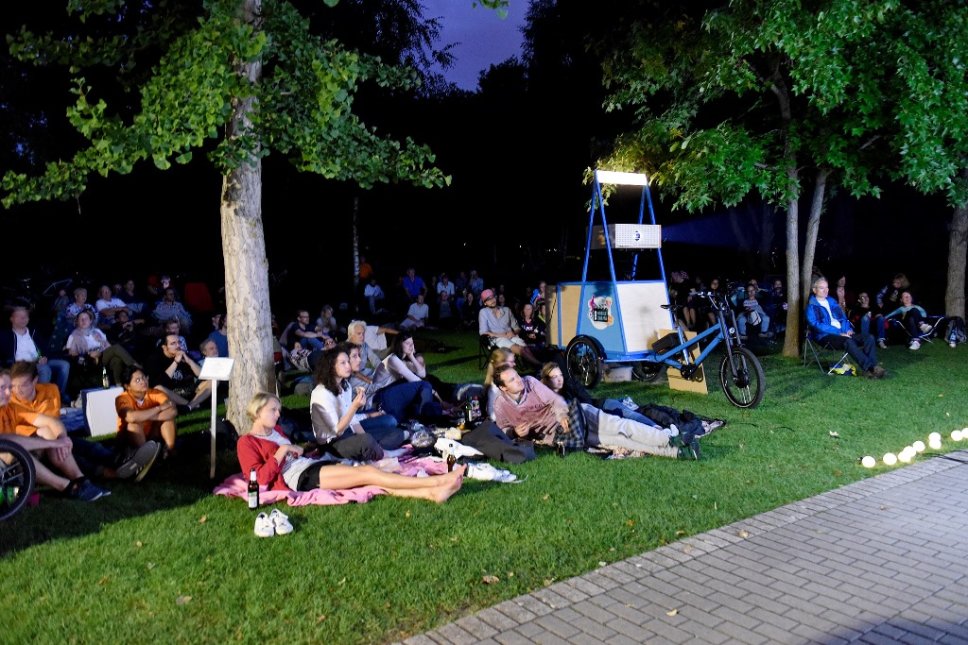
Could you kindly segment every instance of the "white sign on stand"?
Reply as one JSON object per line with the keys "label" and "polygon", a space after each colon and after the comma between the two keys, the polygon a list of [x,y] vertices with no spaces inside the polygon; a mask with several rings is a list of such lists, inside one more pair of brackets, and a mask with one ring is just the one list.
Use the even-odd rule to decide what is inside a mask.
{"label": "white sign on stand", "polygon": [[218,381],[229,381],[232,368],[234,364],[234,359],[223,357],[207,357],[203,362],[199,376],[201,380],[211,380],[211,398],[210,457],[210,479],[215,478],[216,445]]}

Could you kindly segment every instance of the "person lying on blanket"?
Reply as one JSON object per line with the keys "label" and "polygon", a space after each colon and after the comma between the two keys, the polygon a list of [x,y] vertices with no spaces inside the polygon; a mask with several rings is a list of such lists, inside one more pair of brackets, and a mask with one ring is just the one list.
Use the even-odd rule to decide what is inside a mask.
{"label": "person lying on blanket", "polygon": [[349,489],[366,486],[376,486],[392,496],[418,498],[443,503],[461,488],[466,467],[461,466],[446,474],[417,478],[382,471],[370,465],[347,466],[337,462],[313,459],[304,456],[302,447],[293,444],[276,428],[282,407],[279,398],[272,394],[261,392],[255,395],[247,407],[247,413],[252,420],[252,427],[237,441],[237,454],[244,475],[255,468],[259,485],[265,485],[270,490],[284,490],[307,491],[314,489]]}

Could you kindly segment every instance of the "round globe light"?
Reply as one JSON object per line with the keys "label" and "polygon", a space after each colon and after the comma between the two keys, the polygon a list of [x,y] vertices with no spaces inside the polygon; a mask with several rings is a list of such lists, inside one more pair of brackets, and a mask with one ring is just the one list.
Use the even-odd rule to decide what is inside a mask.
{"label": "round globe light", "polygon": [[906,449],[901,451],[901,452],[898,456],[898,460],[902,463],[906,464],[911,462],[913,458],[913,454]]}
{"label": "round globe light", "polygon": [[897,463],[897,456],[893,453],[888,452],[882,457],[884,465],[892,466]]}
{"label": "round globe light", "polygon": [[933,433],[930,433],[928,438],[929,442],[933,440],[941,441],[941,437],[940,433],[936,432],[931,432]]}
{"label": "round globe light", "polygon": [[926,448],[925,442],[919,440],[915,441],[912,445],[915,450],[919,453],[924,452]]}
{"label": "round globe light", "polygon": [[942,447],[942,443],[940,437],[935,438],[931,437],[928,444],[929,448],[936,450],[940,449]]}
{"label": "round globe light", "polygon": [[950,437],[952,440],[957,442],[962,440],[963,436],[963,431],[957,429],[950,432]]}
{"label": "round globe light", "polygon": [[870,456],[864,456],[861,461],[862,466],[866,468],[872,468],[876,466],[876,461],[874,457]]}

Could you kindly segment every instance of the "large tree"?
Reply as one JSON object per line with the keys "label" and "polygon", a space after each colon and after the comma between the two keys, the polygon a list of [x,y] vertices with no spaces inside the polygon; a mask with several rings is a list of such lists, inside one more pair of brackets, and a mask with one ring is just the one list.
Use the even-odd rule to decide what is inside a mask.
{"label": "large tree", "polygon": [[953,211],[950,228],[945,310],[946,315],[965,316],[966,257],[968,250],[968,66],[968,3],[963,1],[927,0],[914,5],[902,6],[893,14],[890,29],[882,40],[884,52],[882,59],[896,65],[896,73],[884,76],[886,95],[897,97],[890,135],[893,153],[899,162],[894,175],[924,193],[943,193]]}
{"label": "large tree", "polygon": [[[601,162],[618,168],[644,170],[676,196],[675,207],[698,211],[719,202],[730,206],[755,195],[786,209],[786,256],[789,305],[784,355],[796,357],[800,348],[802,299],[809,287],[821,213],[830,185],[835,182],[857,196],[879,194],[878,182],[888,178],[891,144],[897,141],[897,109],[903,99],[915,96],[894,82],[898,62],[888,56],[906,19],[917,19],[906,27],[928,37],[935,24],[931,9],[905,10],[897,0],[858,3],[853,0],[821,0],[807,5],[796,0],[744,0],[726,3],[712,1],[680,9],[649,1],[638,3],[635,19],[623,24],[621,36],[598,44],[610,53],[605,68],[606,81],[613,90],[611,107],[635,110],[639,127],[617,139],[614,152]],[[811,198],[806,226],[801,226],[800,202],[807,194]]]}
{"label": "large tree", "polygon": [[[175,163],[189,163],[195,150],[205,150],[223,175],[220,208],[230,352],[235,359],[227,417],[244,428],[245,407],[253,393],[274,387],[266,253],[261,208],[261,160],[272,151],[285,155],[297,169],[332,179],[354,181],[365,187],[377,182],[408,181],[424,187],[441,186],[449,180],[433,165],[432,151],[408,138],[401,141],[382,135],[354,114],[354,98],[365,82],[385,89],[408,90],[417,85],[417,72],[411,67],[390,67],[377,56],[364,54],[314,34],[308,19],[286,0],[209,0],[196,4],[165,1],[128,3],[117,0],[68,0],[68,11],[74,19],[62,32],[34,34],[25,29],[10,39],[12,54],[24,61],[67,64],[73,77],[76,100],[67,117],[86,142],[70,158],[47,163],[41,173],[8,172],[3,178],[4,206],[34,200],[71,198],[83,192],[93,174],[127,173],[146,159],[163,171]],[[507,4],[501,0],[483,0],[490,7]],[[95,81],[116,83],[106,91]],[[412,11],[415,3],[403,0],[399,4]]]}

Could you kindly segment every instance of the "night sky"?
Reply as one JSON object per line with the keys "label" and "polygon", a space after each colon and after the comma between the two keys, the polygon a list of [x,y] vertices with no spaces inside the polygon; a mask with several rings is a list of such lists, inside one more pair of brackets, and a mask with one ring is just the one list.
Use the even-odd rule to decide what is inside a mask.
{"label": "night sky", "polygon": [[[264,163],[263,209],[274,300],[309,297],[311,307],[345,298],[352,278],[351,217],[357,202],[362,247],[386,287],[411,263],[423,275],[477,268],[491,286],[501,281],[521,285],[580,278],[590,188],[581,183],[583,170],[592,162],[591,134],[606,118],[576,118],[563,125],[550,117],[547,106],[530,102],[512,84],[452,102],[409,105],[360,104],[364,109],[381,114],[380,126],[429,144],[438,156],[437,164],[454,178],[449,188],[430,191],[397,184],[365,190],[293,171],[277,154]],[[221,178],[200,153],[194,162],[162,172],[145,163],[129,176],[94,177],[78,202],[29,204],[3,212],[8,264],[0,282],[9,283],[24,274],[41,275],[37,282],[79,273],[91,284],[164,272],[218,284],[224,279],[218,213]],[[899,270],[908,274],[927,302],[940,304],[943,299],[950,211],[941,199],[922,197],[907,189],[890,187],[882,199],[855,200],[834,192],[823,219],[817,264],[827,272],[845,270],[856,289],[877,289]],[[683,269],[703,277],[785,275],[782,214],[775,215],[774,240],[763,249],[746,246],[730,232],[726,208],[694,216],[671,212],[668,200],[655,195],[657,218],[667,229],[666,270]],[[507,20],[454,0],[428,3],[428,16],[446,10],[444,41],[463,41],[451,79],[466,87],[474,86],[480,69],[520,53],[520,21],[527,3],[514,1]],[[624,208],[619,200],[608,211],[610,222],[633,221],[637,214],[637,195]],[[496,47],[482,59],[467,24],[486,27],[484,41]],[[759,205],[743,205],[733,210],[735,222],[752,227]],[[702,223],[693,227],[675,226],[691,216]],[[801,219],[805,221],[809,195],[804,196]],[[565,101],[572,112],[577,103]]]}

